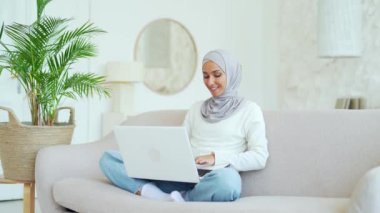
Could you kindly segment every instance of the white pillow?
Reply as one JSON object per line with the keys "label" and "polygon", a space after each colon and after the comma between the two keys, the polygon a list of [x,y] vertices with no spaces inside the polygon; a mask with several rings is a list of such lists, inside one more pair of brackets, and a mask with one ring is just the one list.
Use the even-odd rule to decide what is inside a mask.
{"label": "white pillow", "polygon": [[353,192],[350,203],[347,213],[380,213],[380,167],[375,167],[377,168],[372,169],[365,174],[360,180]]}

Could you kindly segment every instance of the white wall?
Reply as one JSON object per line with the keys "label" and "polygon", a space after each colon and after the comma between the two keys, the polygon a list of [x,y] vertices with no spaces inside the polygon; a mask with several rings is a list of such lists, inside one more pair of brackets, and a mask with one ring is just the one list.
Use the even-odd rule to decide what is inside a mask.
{"label": "white wall", "polygon": [[363,53],[361,57],[357,58],[318,58],[317,51],[317,0],[309,1],[296,0],[294,1],[282,1],[279,4],[279,17],[281,17],[278,27],[279,33],[279,40],[280,68],[279,70],[281,94],[279,95],[281,108],[314,109],[332,109],[335,105],[336,99],[340,97],[366,97],[368,108],[380,108],[380,74],[379,70],[380,66],[379,58],[380,48],[380,0],[366,1],[362,1],[363,15],[363,25],[362,29],[363,41]]}
{"label": "white wall", "polygon": [[[8,72],[4,72],[0,77],[0,105],[5,106],[12,106],[13,110],[17,113],[20,119],[24,119],[28,118],[28,109],[27,104],[24,100],[24,94],[19,87],[17,82],[12,80],[10,75]],[[19,22],[24,23],[27,21],[26,14],[26,0],[1,0],[0,15],[0,24],[4,23]],[[0,121],[3,121],[7,119],[7,115],[4,111],[0,111]]]}
{"label": "white wall", "polygon": [[262,17],[263,13],[263,5],[259,1],[241,0],[238,5],[235,1],[227,1],[226,20],[226,33],[227,39],[225,43],[230,51],[235,54],[242,64],[243,72],[243,77],[241,85],[241,95],[262,105],[264,101],[263,99],[264,95],[262,93],[263,79],[264,71],[263,73],[262,52],[262,48],[266,45],[262,40],[262,31],[263,21]]}
{"label": "white wall", "polygon": [[261,51],[262,59],[261,61],[263,69],[261,70],[263,77],[263,84],[261,88],[261,93],[263,96],[262,108],[266,109],[270,109],[274,110],[279,108],[279,101],[281,96],[281,92],[279,74],[279,58],[280,60],[278,38],[280,34],[279,27],[278,29],[279,18],[282,17],[279,13],[278,1],[263,1],[262,28],[262,38],[258,41],[263,44]]}

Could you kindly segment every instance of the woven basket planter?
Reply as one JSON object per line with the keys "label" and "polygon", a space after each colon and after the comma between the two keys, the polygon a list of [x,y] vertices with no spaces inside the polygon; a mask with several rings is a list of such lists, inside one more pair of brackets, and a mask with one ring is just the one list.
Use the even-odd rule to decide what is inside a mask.
{"label": "woven basket planter", "polygon": [[70,109],[70,115],[69,122],[65,123],[58,123],[53,126],[39,126],[27,125],[19,121],[11,109],[0,106],[0,108],[8,112],[9,118],[9,122],[5,123],[0,123],[0,155],[5,178],[13,180],[34,181],[35,177],[35,161],[37,153],[40,149],[53,145],[64,144],[70,144],[75,126],[74,121],[74,109],[70,107],[60,107],[57,112],[63,109]]}

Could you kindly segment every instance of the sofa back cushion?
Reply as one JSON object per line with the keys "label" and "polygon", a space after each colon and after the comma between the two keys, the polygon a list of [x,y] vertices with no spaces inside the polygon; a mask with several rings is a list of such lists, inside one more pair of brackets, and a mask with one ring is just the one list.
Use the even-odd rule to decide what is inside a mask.
{"label": "sofa back cushion", "polygon": [[[380,110],[319,110],[315,111],[301,110],[292,110],[288,111],[264,111],[264,118],[266,123],[269,153],[270,153],[266,168],[262,170],[242,173],[243,183],[242,195],[281,195],[306,196],[349,197],[354,187],[362,175],[371,168],[380,165]],[[144,113],[130,117],[121,125],[182,125],[186,112],[185,110],[164,110]]]}
{"label": "sofa back cushion", "polygon": [[349,197],[360,177],[373,167],[380,165],[380,110],[339,110],[295,111],[264,111],[267,132],[268,144],[270,156],[265,169],[260,171],[253,171],[242,174],[243,178],[243,195],[282,195],[307,196]]}

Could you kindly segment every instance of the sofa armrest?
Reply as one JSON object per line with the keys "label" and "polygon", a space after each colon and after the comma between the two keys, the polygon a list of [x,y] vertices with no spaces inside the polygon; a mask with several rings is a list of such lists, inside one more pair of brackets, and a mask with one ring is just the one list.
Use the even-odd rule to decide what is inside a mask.
{"label": "sofa armrest", "polygon": [[379,166],[372,169],[365,174],[360,180],[355,188],[351,197],[350,203],[347,213],[380,213],[380,166]]}
{"label": "sofa armrest", "polygon": [[100,157],[105,150],[111,149],[115,149],[116,145],[113,141],[113,134],[99,141],[91,143],[74,145],[61,145],[53,146],[42,149],[38,152],[36,160],[35,177],[39,203],[42,212],[56,213],[65,211],[66,210],[59,205],[54,201],[52,192],[54,183],[67,177],[76,177],[105,178],[102,174],[99,168],[98,163]]}

